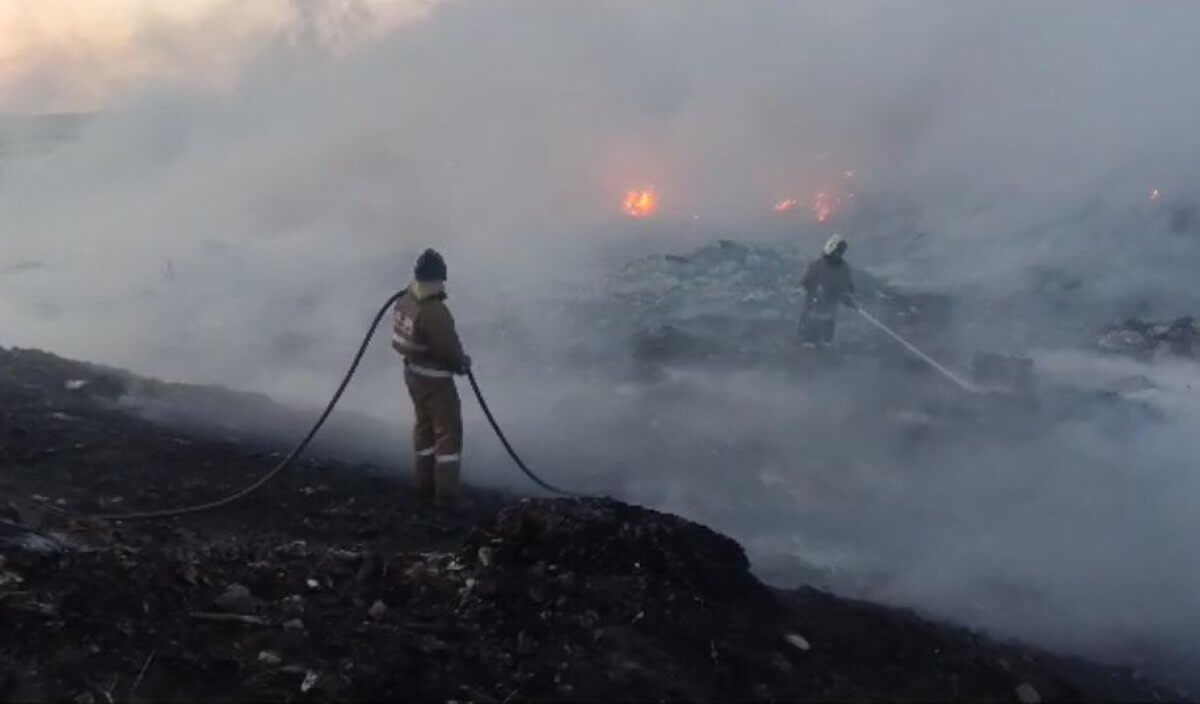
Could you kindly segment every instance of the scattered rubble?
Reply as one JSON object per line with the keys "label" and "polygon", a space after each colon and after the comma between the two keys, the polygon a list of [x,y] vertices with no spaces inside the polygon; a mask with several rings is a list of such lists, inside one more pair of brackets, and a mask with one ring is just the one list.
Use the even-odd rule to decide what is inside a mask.
{"label": "scattered rubble", "polygon": [[[627,326],[633,359],[645,362],[701,362],[716,361],[751,363],[790,354],[796,347],[795,336],[803,301],[800,279],[813,252],[796,248],[767,247],[722,240],[685,255],[648,256],[633,260],[611,276],[602,298],[619,303],[617,320],[606,320],[602,310],[588,315],[599,329]],[[948,296],[902,290],[856,266],[855,275],[857,298],[888,324],[912,334],[924,336],[949,324],[953,310]],[[873,332],[844,326],[839,335],[864,352],[894,356],[894,345]]]}
{"label": "scattered rubble", "polygon": [[632,339],[632,354],[634,359],[640,361],[653,361],[682,360],[691,361],[711,359],[721,352],[718,346],[697,336],[685,332],[673,325],[665,324],[655,328],[635,332]]}
{"label": "scattered rubble", "polygon": [[281,602],[281,608],[283,613],[293,616],[303,614],[306,610],[305,605],[305,601],[303,597],[297,594],[292,594],[285,598]]}
{"label": "scattered rubble", "polygon": [[388,608],[384,602],[380,600],[376,600],[372,605],[368,611],[368,614],[371,619],[375,621],[381,621],[385,619],[389,612]]}
{"label": "scattered rubble", "polygon": [[1039,704],[1042,700],[1040,695],[1036,689],[1031,685],[1027,683],[1023,683],[1016,688],[1016,696],[1022,704]]}
{"label": "scattered rubble", "polygon": [[[335,548],[313,546],[308,556],[230,541],[201,544],[152,539],[162,528],[128,536],[139,543],[135,560],[117,543],[86,553],[50,556],[18,551],[5,555],[28,578],[22,586],[53,607],[44,611],[6,611],[6,624],[16,636],[0,647],[0,662],[34,664],[32,681],[10,680],[0,697],[35,689],[68,698],[92,691],[85,682],[114,682],[113,698],[125,697],[124,682],[135,682],[146,699],[292,700],[298,691],[338,700],[419,699],[716,700],[855,700],[918,697],[1004,699],[1033,679],[1048,700],[1077,700],[1087,692],[1057,676],[1047,660],[881,607],[866,609],[817,592],[776,593],[753,578],[741,547],[727,538],[677,517],[602,499],[542,499],[516,502],[471,533],[452,552],[399,552],[388,557],[382,578],[360,580],[358,563],[329,558]],[[205,587],[177,579],[184,557],[212,582],[232,580],[222,594],[245,599],[251,582],[264,595],[262,615],[188,610],[205,601]],[[313,564],[339,588],[314,594],[309,618],[285,620],[284,596]],[[1020,668],[994,666],[1005,655]],[[145,645],[155,646],[152,668]]]}
{"label": "scattered rubble", "polygon": [[307,693],[315,687],[321,678],[316,672],[308,671],[305,676],[300,686],[300,691],[303,693]]}
{"label": "scattered rubble", "polygon": [[1200,322],[1189,315],[1167,322],[1155,322],[1131,318],[1105,328],[1095,340],[1096,347],[1103,352],[1128,355],[1136,358],[1147,359],[1157,354],[1165,353],[1177,356],[1195,358],[1200,357]]}
{"label": "scattered rubble", "polygon": [[249,611],[255,609],[255,601],[251,594],[250,590],[244,586],[239,584],[232,584],[219,596],[214,601],[215,605],[229,611]]}
{"label": "scattered rubble", "polygon": [[[40,532],[72,536],[63,550],[35,550],[20,541],[0,542],[0,700],[105,702],[121,700],[222,701],[371,700],[780,700],[1013,699],[1025,684],[1043,701],[1105,699],[1120,684],[1127,699],[1151,699],[1159,692],[1121,670],[1067,668],[1060,659],[922,619],[911,613],[844,599],[813,590],[775,591],[755,578],[738,543],[692,521],[606,499],[529,499],[517,502],[469,488],[470,513],[446,515],[420,505],[405,478],[367,473],[320,457],[300,465],[256,494],[220,512],[156,521],[105,524],[73,519],[50,507],[62,499],[74,512],[100,509],[100,496],[126,496],[130,511],[213,499],[259,475],[273,460],[258,446],[191,435],[127,414],[84,389],[67,393],[64,381],[82,377],[72,363],[39,359],[40,383],[31,389],[8,351],[0,352],[0,398],[6,422],[0,428],[0,506],[43,506]],[[46,409],[70,408],[76,422],[60,423]],[[30,510],[6,511],[4,520],[20,525]]]}

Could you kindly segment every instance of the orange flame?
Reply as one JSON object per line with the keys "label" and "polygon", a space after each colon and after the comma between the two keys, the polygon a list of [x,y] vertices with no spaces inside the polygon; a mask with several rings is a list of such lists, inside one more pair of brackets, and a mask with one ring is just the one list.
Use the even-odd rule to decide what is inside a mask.
{"label": "orange flame", "polygon": [[624,211],[628,216],[639,218],[652,216],[657,212],[658,204],[658,200],[656,194],[650,189],[639,191],[629,191],[626,195],[623,206]]}
{"label": "orange flame", "polygon": [[817,221],[823,223],[828,221],[834,214],[843,209],[856,195],[850,191],[842,195],[824,191],[815,194],[809,209]]}
{"label": "orange flame", "polygon": [[827,193],[822,191],[815,195],[811,208],[812,212],[817,221],[823,223],[827,221],[834,211],[835,205],[835,199]]}
{"label": "orange flame", "polygon": [[777,212],[788,212],[794,210],[798,202],[796,198],[786,198],[780,200],[774,204],[773,209]]}

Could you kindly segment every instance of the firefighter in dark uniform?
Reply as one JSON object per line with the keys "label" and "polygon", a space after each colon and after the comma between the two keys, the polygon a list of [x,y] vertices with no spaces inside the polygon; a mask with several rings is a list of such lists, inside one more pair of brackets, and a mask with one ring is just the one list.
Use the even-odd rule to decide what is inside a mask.
{"label": "firefighter in dark uniform", "polygon": [[800,334],[802,342],[807,346],[825,346],[833,341],[836,324],[837,308],[839,304],[856,307],[853,297],[854,289],[850,267],[844,258],[848,246],[841,234],[833,234],[822,247],[822,255],[811,263],[805,271],[801,284],[805,292],[805,306],[800,323]]}
{"label": "firefighter in dark uniform", "polygon": [[461,407],[454,376],[469,372],[471,360],[464,352],[451,314],[445,303],[447,268],[441,255],[429,248],[415,261],[414,281],[394,306],[393,348],[404,357],[405,379],[415,411],[414,444],[414,473],[418,494],[425,500],[446,506],[455,505],[458,496],[463,438]]}

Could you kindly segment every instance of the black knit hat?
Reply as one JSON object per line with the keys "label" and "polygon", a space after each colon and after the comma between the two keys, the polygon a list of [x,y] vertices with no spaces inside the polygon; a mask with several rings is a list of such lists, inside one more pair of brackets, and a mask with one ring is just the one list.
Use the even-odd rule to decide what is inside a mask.
{"label": "black knit hat", "polygon": [[426,249],[417,259],[414,266],[414,277],[418,282],[443,281],[447,280],[447,266],[441,255],[433,249]]}

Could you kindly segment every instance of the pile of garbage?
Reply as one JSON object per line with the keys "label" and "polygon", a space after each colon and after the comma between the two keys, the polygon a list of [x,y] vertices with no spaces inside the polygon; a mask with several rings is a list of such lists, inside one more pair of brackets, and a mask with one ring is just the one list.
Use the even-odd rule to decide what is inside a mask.
{"label": "pile of garbage", "polygon": [[732,309],[751,314],[794,308],[800,302],[801,290],[798,284],[806,263],[798,252],[744,244],[728,240],[719,240],[688,255],[663,255],[642,257],[631,261],[614,274],[609,294],[644,318],[661,320],[714,313],[727,313]]}
{"label": "pile of garbage", "polygon": [[257,446],[159,425],[112,405],[110,393],[85,394],[85,388],[105,388],[101,371],[52,356],[0,351],[0,399],[4,404],[0,443],[0,679],[0,701],[205,701],[420,700],[497,702],[519,700],[892,700],[899,699],[1080,700],[1131,686],[1127,699],[1148,699],[1158,692],[1125,671],[1107,668],[1087,670],[1019,645],[1005,645],[903,612],[804,589],[790,592],[769,588],[756,579],[739,544],[692,521],[608,499],[535,499],[520,501],[466,487],[467,509],[447,514],[417,502],[405,477],[314,456],[283,474],[257,494],[219,511],[150,522],[96,522],[80,514],[186,505],[216,498],[260,475],[277,457]]}
{"label": "pile of garbage", "polygon": [[778,594],[755,579],[738,544],[690,521],[605,499],[523,501],[502,510],[451,551],[380,553],[363,544],[345,547],[301,540],[278,542],[251,537],[204,540],[164,527],[132,534],[114,534],[88,549],[47,552],[6,547],[0,549],[0,593],[7,637],[0,649],[0,696],[9,701],[64,700],[90,704],[118,699],[169,700],[456,700],[490,702],[520,699],[589,700],[846,700],[960,697],[1028,701],[1078,700],[1085,692],[1057,673],[1053,660],[886,609],[847,602],[810,590]]}
{"label": "pile of garbage", "polygon": [[751,575],[745,554],[737,543],[704,527],[680,518],[607,500],[528,500],[501,511],[492,522],[468,538],[460,555],[467,567],[470,593],[463,603],[466,616],[483,624],[495,638],[517,633],[515,669],[526,681],[553,696],[581,696],[615,686],[633,699],[698,699],[760,697],[787,684],[781,679],[804,654],[787,648],[783,627],[789,619],[770,591]]}
{"label": "pile of garbage", "polygon": [[1146,359],[1162,354],[1194,358],[1200,355],[1200,322],[1191,316],[1184,316],[1171,321],[1152,321],[1130,318],[1110,326],[1102,331],[1095,340],[1096,347],[1103,352],[1126,355],[1141,359]]}
{"label": "pile of garbage", "polygon": [[[681,361],[714,360],[747,363],[790,354],[795,349],[797,325],[805,296],[799,282],[809,261],[798,248],[772,247],[720,240],[686,255],[659,255],[636,258],[612,274],[602,295],[616,306],[628,325],[634,359],[646,361]],[[948,296],[900,290],[859,267],[854,272],[857,300],[890,325],[926,337],[949,324],[953,310]],[[865,352],[894,351],[872,332],[845,325],[840,335],[849,346]]]}

